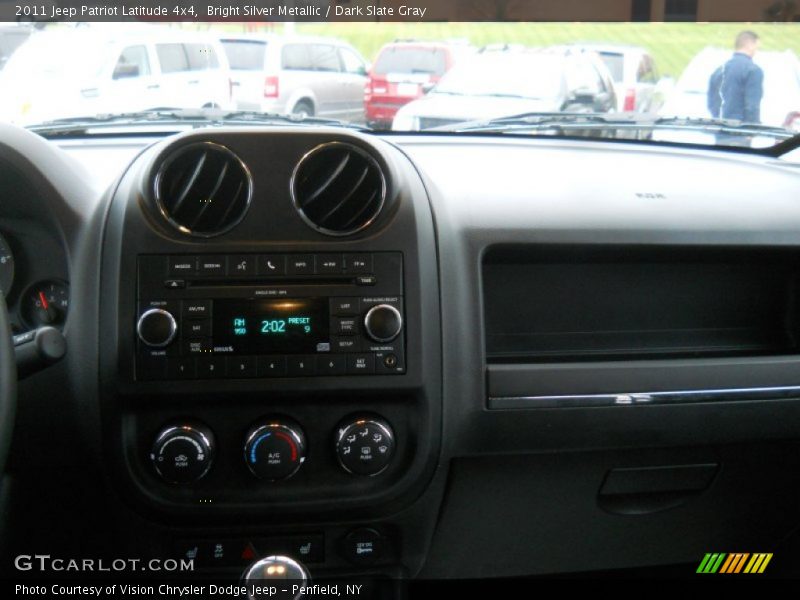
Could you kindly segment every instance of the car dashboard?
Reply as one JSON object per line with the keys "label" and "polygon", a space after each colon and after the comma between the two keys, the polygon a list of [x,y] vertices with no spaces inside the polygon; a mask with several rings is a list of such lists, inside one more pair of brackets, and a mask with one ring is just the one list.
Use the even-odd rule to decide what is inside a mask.
{"label": "car dashboard", "polygon": [[[52,142],[11,126],[0,126],[0,232],[14,255],[14,282],[7,294],[16,334],[48,323],[62,329],[68,349],[63,360],[19,382],[18,422],[2,499],[6,514],[38,514],[0,524],[7,552],[193,558],[199,570],[234,579],[254,558],[283,552],[305,562],[315,578],[457,579],[595,572],[695,563],[707,552],[737,548],[780,554],[797,522],[800,485],[800,326],[797,321],[800,247],[800,171],[795,163],[764,155],[655,144],[479,135],[372,135],[340,128],[296,126],[207,128],[161,137]],[[57,312],[41,308],[67,300]]]}

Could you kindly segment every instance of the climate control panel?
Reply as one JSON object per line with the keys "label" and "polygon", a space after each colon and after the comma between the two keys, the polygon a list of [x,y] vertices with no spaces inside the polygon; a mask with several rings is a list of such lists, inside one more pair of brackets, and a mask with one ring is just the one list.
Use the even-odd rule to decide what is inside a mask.
{"label": "climate control panel", "polygon": [[[274,482],[289,479],[297,473],[306,461],[308,441],[302,427],[295,421],[286,417],[276,416],[262,418],[246,432],[243,442],[243,461],[253,478]],[[197,422],[189,421],[168,424],[157,434],[149,456],[156,475],[169,484],[191,484],[203,478],[211,470],[216,450],[215,437],[210,427]],[[375,476],[384,472],[392,462],[396,446],[395,434],[389,422],[375,414],[345,418],[327,444],[343,472],[355,476]]]}

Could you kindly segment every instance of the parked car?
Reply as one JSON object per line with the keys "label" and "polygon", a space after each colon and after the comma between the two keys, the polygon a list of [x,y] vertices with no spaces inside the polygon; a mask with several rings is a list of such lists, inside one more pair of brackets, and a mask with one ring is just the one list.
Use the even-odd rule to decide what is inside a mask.
{"label": "parked car", "polygon": [[398,110],[403,106],[427,93],[456,63],[473,54],[476,49],[467,43],[426,41],[395,41],[382,47],[369,73],[369,79],[365,92],[365,100],[367,120],[371,126],[380,128],[390,126]]}
{"label": "parked car", "polygon": [[227,61],[219,43],[207,35],[150,26],[108,26],[83,27],[36,32],[16,51],[0,74],[0,119],[22,124],[36,123],[56,118],[136,111],[154,108],[198,108],[207,107],[232,108],[230,75]]}
{"label": "parked car", "polygon": [[659,93],[659,84],[662,79],[654,59],[644,47],[620,44],[580,43],[573,46],[577,48],[596,52],[601,59],[608,68],[614,81],[617,98],[617,110],[625,112],[655,112],[663,101]]}
{"label": "parked car", "polygon": [[[800,61],[794,51],[786,50],[781,52],[771,51],[759,51],[754,58],[754,62],[764,70],[764,94],[761,106],[761,120],[764,124],[782,126],[785,122],[788,114],[797,109],[800,104]],[[692,59],[681,76],[659,112],[666,116],[701,117],[711,117],[707,107],[707,95],[709,79],[715,70],[729,59],[731,51],[713,47],[706,47]]]}
{"label": "parked car", "polygon": [[793,131],[800,132],[800,110],[796,111],[793,111],[787,115],[786,120],[784,123],[784,127]]}
{"label": "parked car", "polygon": [[616,109],[616,98],[613,81],[608,70],[596,54],[562,48],[534,49],[508,46],[483,50],[473,58],[462,62],[441,78],[440,83],[424,97],[414,101],[399,110],[393,122],[393,130],[420,130],[473,119],[488,119],[528,112],[610,112]]}
{"label": "parked car", "polygon": [[367,79],[367,61],[349,44],[334,38],[303,36],[264,35],[238,35],[224,36],[221,40],[232,69],[235,102],[238,109],[320,116],[364,122],[364,89]]}
{"label": "parked car", "polygon": [[0,26],[0,69],[3,68],[10,57],[19,46],[26,41],[33,31],[32,27],[26,24],[4,24]]}

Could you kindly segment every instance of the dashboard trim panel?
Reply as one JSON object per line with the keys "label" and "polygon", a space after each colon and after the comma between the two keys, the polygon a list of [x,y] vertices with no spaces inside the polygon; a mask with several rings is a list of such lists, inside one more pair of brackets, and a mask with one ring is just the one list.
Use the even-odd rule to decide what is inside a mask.
{"label": "dashboard trim panel", "polygon": [[688,404],[712,402],[726,402],[764,400],[794,399],[800,397],[800,385],[780,387],[694,390],[678,391],[640,392],[609,394],[595,394],[536,396],[509,396],[488,398],[488,408],[495,410],[534,409],[549,408],[576,408],[618,406],[639,406],[659,404]]}

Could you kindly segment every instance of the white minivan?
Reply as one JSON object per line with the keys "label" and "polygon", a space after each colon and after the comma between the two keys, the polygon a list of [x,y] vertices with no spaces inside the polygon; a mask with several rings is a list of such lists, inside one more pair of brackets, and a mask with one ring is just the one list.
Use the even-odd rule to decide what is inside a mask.
{"label": "white minivan", "polygon": [[295,35],[258,35],[227,35],[220,39],[231,67],[236,102],[238,109],[334,118],[351,122],[363,122],[365,118],[364,92],[367,81],[367,62],[350,44],[335,38]]}
{"label": "white minivan", "polygon": [[58,118],[138,111],[159,108],[233,108],[230,73],[226,57],[217,40],[202,33],[188,32],[156,25],[105,24],[96,26],[62,27],[58,26],[34,34],[13,54],[0,74],[0,120],[28,125]]}

